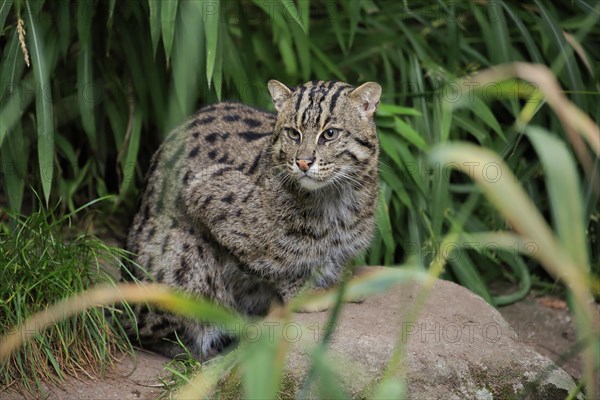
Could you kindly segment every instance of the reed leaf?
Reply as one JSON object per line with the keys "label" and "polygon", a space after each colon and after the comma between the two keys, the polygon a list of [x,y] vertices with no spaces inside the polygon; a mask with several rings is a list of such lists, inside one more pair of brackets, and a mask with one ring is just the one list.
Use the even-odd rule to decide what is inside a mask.
{"label": "reed leaf", "polygon": [[160,1],[160,14],[162,38],[167,63],[169,63],[173,42],[175,29],[175,25],[179,0]]}
{"label": "reed leaf", "polygon": [[50,72],[48,68],[48,61],[44,52],[44,44],[43,39],[44,35],[43,28],[38,25],[38,20],[37,15],[34,15],[31,8],[30,2],[26,0],[25,5],[26,9],[27,25],[29,29],[28,38],[28,43],[31,50],[31,59],[36,87],[36,119],[38,146],[38,156],[40,179],[46,203],[48,203],[53,180],[54,164],[54,134],[53,115],[52,96],[50,78]]}

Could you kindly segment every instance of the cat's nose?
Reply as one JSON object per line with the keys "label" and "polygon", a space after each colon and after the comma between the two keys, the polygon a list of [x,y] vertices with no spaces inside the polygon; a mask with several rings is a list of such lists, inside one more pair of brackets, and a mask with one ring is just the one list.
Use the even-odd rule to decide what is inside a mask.
{"label": "cat's nose", "polygon": [[310,169],[311,166],[314,162],[314,158],[310,158],[306,159],[300,159],[296,160],[296,162],[301,171],[306,172]]}

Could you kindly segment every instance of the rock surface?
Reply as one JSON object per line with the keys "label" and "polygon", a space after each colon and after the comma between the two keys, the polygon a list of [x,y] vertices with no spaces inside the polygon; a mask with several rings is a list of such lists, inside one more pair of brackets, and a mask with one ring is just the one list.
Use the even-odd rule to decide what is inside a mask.
{"label": "rock surface", "polygon": [[[553,352],[564,353],[574,341],[562,341],[565,332],[572,330],[569,312],[543,308],[532,300],[525,309],[521,303],[501,309],[511,323],[507,323],[497,311],[466,289],[447,281],[438,281],[416,322],[402,325],[403,320],[414,305],[418,286],[414,285],[400,286],[384,294],[370,297],[361,304],[346,304],[342,313],[339,327],[334,335],[330,352],[338,362],[345,389],[350,396],[369,398],[371,389],[385,367],[399,335],[404,328],[406,352],[406,369],[408,380],[408,395],[413,399],[564,399],[568,390],[575,386],[571,377],[561,369],[552,370],[534,389],[528,389],[528,382],[534,381],[539,372],[554,364],[534,350],[534,346],[542,351],[551,343]],[[103,379],[69,378],[62,387],[48,387],[46,399],[103,399],[107,398],[145,400],[155,399],[164,392],[156,375],[169,376],[162,368],[169,360],[161,356],[139,351],[135,361],[125,356],[123,362]],[[286,330],[289,340],[297,345],[289,360],[289,372],[285,377],[284,385],[286,390],[280,394],[280,398],[293,398],[306,373],[307,359],[299,343],[315,344],[315,336],[322,332],[328,313],[295,314],[295,325]],[[223,398],[243,398],[241,387],[234,383]],[[0,393],[0,399],[22,399],[23,396],[9,389]],[[568,321],[559,318],[565,314]]]}
{"label": "rock surface", "polygon": [[[414,306],[419,286],[415,284],[400,286],[384,294],[370,297],[362,304],[345,304],[329,352],[339,367],[338,373],[348,394],[355,398],[370,397],[370,391],[381,375],[399,338],[405,347],[405,364],[408,399],[564,399],[576,385],[571,376],[529,346],[531,339],[528,329],[515,332],[497,311],[478,296],[458,285],[447,281],[437,281],[416,321],[406,322],[407,314]],[[316,327],[323,327],[328,317],[328,312],[297,314],[294,319],[310,342]],[[302,382],[306,375],[308,356],[299,344],[288,358],[288,368],[296,382]]]}

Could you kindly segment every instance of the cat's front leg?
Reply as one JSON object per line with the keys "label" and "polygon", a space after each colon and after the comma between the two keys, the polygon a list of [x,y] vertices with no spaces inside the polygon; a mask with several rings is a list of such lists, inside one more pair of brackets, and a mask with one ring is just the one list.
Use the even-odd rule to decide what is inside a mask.
{"label": "cat's front leg", "polygon": [[[290,296],[293,297],[306,294],[313,296],[317,296],[323,294],[345,281],[351,279],[353,272],[351,268],[345,266],[344,261],[330,261],[322,267],[315,270],[310,280],[295,290],[297,291]],[[325,302],[306,302],[294,311],[304,313],[319,312],[327,310],[330,306]],[[364,301],[364,296],[351,296],[345,293],[343,302],[360,303]]]}

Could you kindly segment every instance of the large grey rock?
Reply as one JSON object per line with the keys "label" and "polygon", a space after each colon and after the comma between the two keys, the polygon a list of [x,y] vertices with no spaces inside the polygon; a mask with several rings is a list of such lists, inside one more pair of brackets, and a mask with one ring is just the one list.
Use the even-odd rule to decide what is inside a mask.
{"label": "large grey rock", "polygon": [[[354,398],[371,397],[373,388],[385,369],[398,340],[406,346],[404,362],[408,399],[563,399],[576,386],[571,376],[526,344],[533,339],[527,334],[536,330],[531,327],[522,327],[521,332],[515,332],[495,309],[478,296],[458,285],[445,281],[437,281],[415,322],[406,322],[407,314],[414,308],[416,295],[421,287],[417,284],[402,285],[384,294],[370,297],[360,304],[345,304],[329,350],[345,391]],[[312,342],[317,327],[324,328],[329,312],[295,314],[294,320],[301,328],[302,340],[298,340],[288,359],[287,387],[301,387],[306,375],[309,363],[305,344]],[[292,328],[288,333],[295,342],[297,335]]]}

